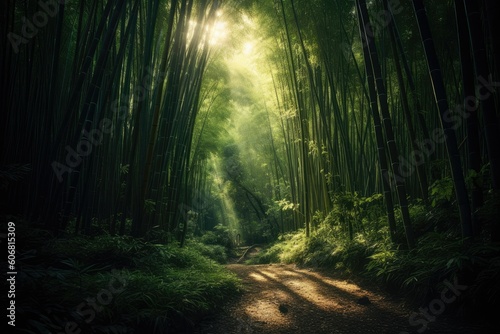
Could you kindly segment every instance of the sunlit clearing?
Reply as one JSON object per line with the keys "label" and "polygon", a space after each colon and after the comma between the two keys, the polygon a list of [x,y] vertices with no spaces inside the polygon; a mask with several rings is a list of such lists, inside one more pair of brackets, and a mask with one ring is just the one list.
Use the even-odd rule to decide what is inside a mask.
{"label": "sunlit clearing", "polygon": [[255,273],[251,273],[249,276],[253,279],[257,281],[268,281],[266,280],[268,279],[263,276],[259,274]]}
{"label": "sunlit clearing", "polygon": [[262,270],[261,269],[261,273],[273,279],[278,279],[277,275],[274,273],[270,271]]}
{"label": "sunlit clearing", "polygon": [[353,293],[362,292],[361,288],[358,285],[350,283],[346,281],[342,280],[338,280],[329,278],[325,278],[320,275],[320,274],[313,272],[312,272],[308,274],[317,278],[317,279],[322,281],[322,282],[331,286],[349,293]]}
{"label": "sunlit clearing", "polygon": [[[290,318],[285,317],[280,313],[278,308],[275,303],[270,301],[258,300],[250,304],[245,308],[245,312],[250,319],[256,322],[260,321],[265,323],[269,326],[285,325],[290,323]],[[262,312],[263,309],[266,312]]]}
{"label": "sunlit clearing", "polygon": [[299,274],[293,271],[285,270],[283,270],[283,273],[287,275],[285,276],[295,276],[293,277],[301,276]]}

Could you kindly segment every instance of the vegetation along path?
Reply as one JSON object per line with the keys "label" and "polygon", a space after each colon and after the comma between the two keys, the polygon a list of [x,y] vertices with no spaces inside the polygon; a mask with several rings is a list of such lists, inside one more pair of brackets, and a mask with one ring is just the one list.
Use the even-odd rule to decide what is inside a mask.
{"label": "vegetation along path", "polygon": [[404,306],[403,301],[364,284],[357,284],[349,279],[341,278],[338,274],[310,269],[302,269],[292,265],[275,264],[269,265],[255,265],[229,264],[227,268],[238,275],[243,281],[245,292],[239,299],[227,306],[225,310],[215,318],[202,324],[199,332],[204,334],[235,333],[397,333],[485,333],[489,331],[451,321],[443,315],[436,318],[424,328],[424,317],[416,317],[414,326],[410,325],[408,320],[412,310]]}

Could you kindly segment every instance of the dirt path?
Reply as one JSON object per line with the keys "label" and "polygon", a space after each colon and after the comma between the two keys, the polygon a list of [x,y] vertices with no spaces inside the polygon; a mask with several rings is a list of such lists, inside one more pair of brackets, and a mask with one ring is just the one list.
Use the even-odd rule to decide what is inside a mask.
{"label": "dirt path", "polygon": [[[236,301],[227,306],[215,319],[202,323],[198,333],[204,334],[259,333],[305,333],[324,334],[346,333],[350,334],[365,333],[390,333],[394,334],[411,333],[459,333],[482,334],[490,332],[448,321],[442,314],[429,324],[428,328],[420,332],[416,331],[423,328],[422,324],[410,326],[408,320],[409,314],[413,311],[405,308],[402,301],[389,296],[373,288],[366,289],[350,281],[308,269],[300,269],[292,265],[252,265],[230,264],[227,268],[234,272],[242,279],[246,292]],[[370,303],[365,303],[367,297]]]}

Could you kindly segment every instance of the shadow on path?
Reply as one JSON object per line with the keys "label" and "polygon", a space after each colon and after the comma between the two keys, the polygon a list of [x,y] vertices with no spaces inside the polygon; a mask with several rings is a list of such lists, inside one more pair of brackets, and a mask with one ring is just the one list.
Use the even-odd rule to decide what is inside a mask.
{"label": "shadow on path", "polygon": [[[332,334],[343,333],[352,334],[371,333],[382,334],[419,333],[423,325],[410,326],[408,319],[411,312],[418,310],[407,310],[401,302],[394,301],[394,298],[361,287],[351,282],[307,269],[299,269],[292,265],[250,265],[231,264],[226,267],[237,274],[243,281],[245,292],[239,300],[227,306],[225,310],[213,320],[201,324],[198,334],[254,333],[258,334],[291,333]],[[450,333],[483,334],[485,331],[449,322],[444,317],[430,324],[428,328],[420,333]],[[359,305],[358,300],[362,297],[367,297],[371,302],[367,305]]]}

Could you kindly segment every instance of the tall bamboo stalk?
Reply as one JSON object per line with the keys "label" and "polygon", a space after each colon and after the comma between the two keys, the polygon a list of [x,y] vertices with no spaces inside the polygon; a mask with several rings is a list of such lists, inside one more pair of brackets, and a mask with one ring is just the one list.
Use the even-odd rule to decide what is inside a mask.
{"label": "tall bamboo stalk", "polygon": [[450,122],[450,113],[444,84],[438,59],[436,53],[424,5],[421,0],[412,0],[413,6],[417,20],[426,58],[430,78],[432,82],[435,101],[439,110],[443,135],[447,150],[459,208],[462,231],[462,237],[467,238],[473,235],[470,206],[461,163],[460,155],[458,149],[456,137],[452,122]]}
{"label": "tall bamboo stalk", "polygon": [[[374,42],[373,33],[373,28],[370,23],[365,0],[357,0],[357,9],[359,12],[360,24],[362,31],[362,42],[367,43],[367,47],[370,55],[370,59],[374,75],[382,121],[384,127],[393,173],[394,171],[397,192],[404,225],[408,248],[411,249],[415,247],[415,239],[408,208],[408,204],[406,188],[404,178],[396,176],[399,174],[400,168],[399,154],[396,146],[387,100],[387,95],[381,71],[376,47]],[[387,175],[383,177],[389,177]]]}

